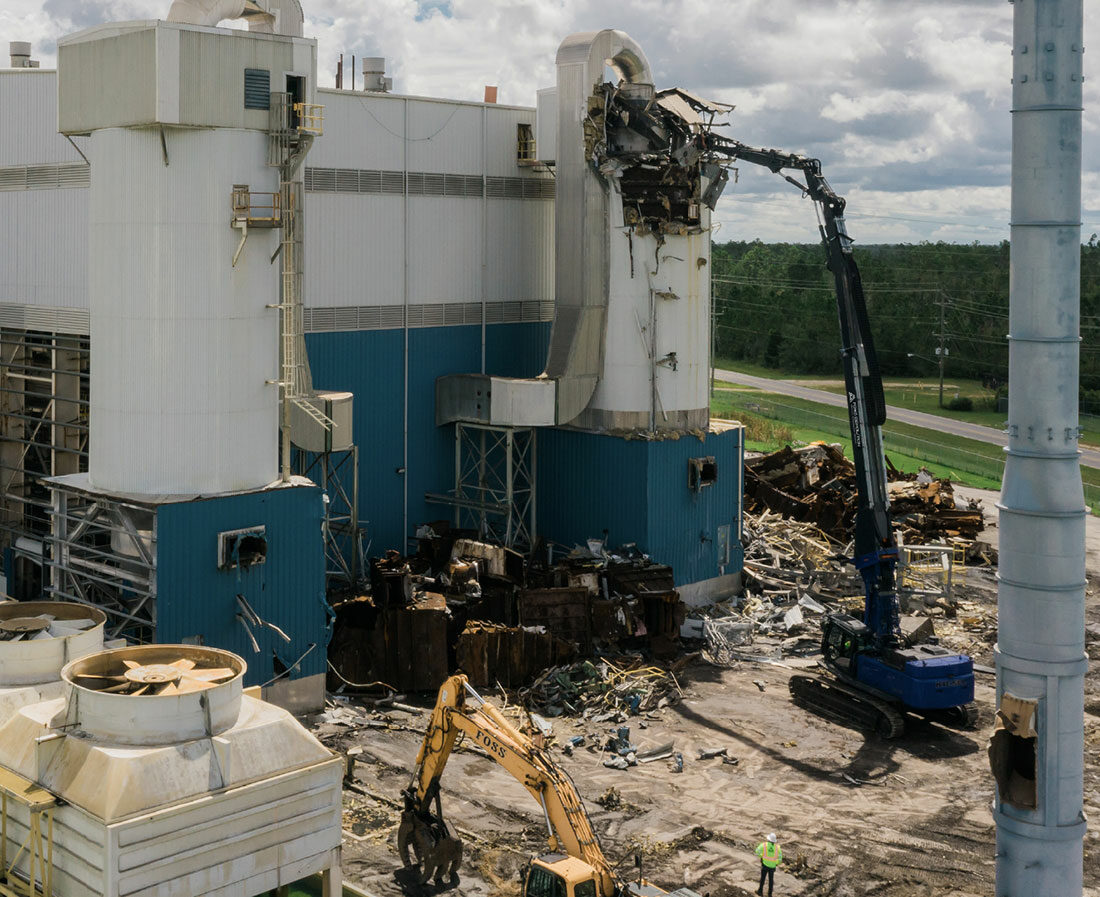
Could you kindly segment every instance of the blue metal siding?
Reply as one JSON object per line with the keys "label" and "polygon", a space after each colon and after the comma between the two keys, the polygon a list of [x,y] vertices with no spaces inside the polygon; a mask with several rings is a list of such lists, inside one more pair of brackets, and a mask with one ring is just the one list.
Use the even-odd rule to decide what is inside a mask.
{"label": "blue metal siding", "polygon": [[[366,525],[371,554],[379,555],[389,548],[404,549],[406,535],[403,531],[404,477],[397,472],[403,465],[404,332],[398,329],[310,333],[306,338],[315,387],[355,393],[353,430],[360,457],[360,516]],[[410,529],[423,522],[452,516],[446,506],[425,504],[423,496],[426,491],[444,492],[454,487],[454,429],[435,427],[434,380],[443,374],[479,371],[481,364],[481,329],[479,324],[410,329],[409,426],[408,488]],[[545,362],[549,323],[492,324],[486,328],[487,371],[508,376],[532,376],[540,373]]]}
{"label": "blue metal siding", "polygon": [[635,541],[644,551],[647,547],[646,484],[648,457],[647,444],[640,440],[629,441],[613,437],[560,429],[542,429],[537,434],[538,471],[537,520],[539,535],[570,547],[591,538],[607,538],[612,547]]}
{"label": "blue metal siding", "polygon": [[[248,662],[247,685],[263,684],[274,676],[273,653],[288,667],[315,643],[292,678],[325,673],[326,648],[331,634],[330,615],[324,593],[324,560],[321,528],[323,509],[319,487],[301,486],[164,505],[157,511],[157,641],[171,643],[201,635],[203,644],[236,652]],[[219,570],[217,566],[217,533],[264,524],[269,547],[266,562],[246,570]],[[242,594],[262,619],[281,627],[291,638],[289,645],[267,628],[252,630],[261,650],[255,653],[242,624],[237,619],[237,594]]]}
{"label": "blue metal siding", "polygon": [[403,465],[403,330],[380,330],[306,334],[306,339],[314,383],[318,389],[354,392],[354,440],[359,449],[360,517],[367,531],[372,553],[381,554],[386,548],[402,546],[403,477],[395,472]]}
{"label": "blue metal siding", "polygon": [[[740,571],[744,554],[737,539],[739,497],[742,486],[742,430],[729,430],[721,433],[709,433],[704,442],[693,436],[648,443],[650,456],[647,489],[648,532],[647,543],[654,558],[673,567],[677,584],[689,583]],[[695,491],[688,487],[688,459],[712,455],[716,460],[718,475],[714,485]],[[718,554],[718,527],[730,525],[730,563],[721,569]]]}
{"label": "blue metal siding", "polygon": [[[611,547],[634,541],[656,561],[672,565],[678,586],[741,570],[743,554],[737,539],[739,496],[742,485],[741,430],[707,435],[705,443],[693,436],[653,442],[565,430],[541,430],[538,436],[538,529],[541,536],[571,546],[591,537],[602,538],[605,530]],[[695,493],[687,485],[688,458],[715,455],[719,473],[716,484]],[[730,525],[730,563],[721,569],[718,556],[718,526]]]}
{"label": "blue metal siding", "polygon": [[493,375],[513,377],[537,377],[544,369],[547,358],[551,323],[500,324],[487,327],[486,350],[486,372]]}
{"label": "blue metal siding", "polygon": [[[738,511],[742,480],[741,430],[708,435],[704,443],[694,437],[653,442],[545,428],[538,433],[538,530],[541,535],[570,546],[591,537],[601,538],[606,529],[612,546],[634,541],[658,561],[673,566],[678,585],[719,576],[718,527],[730,524],[730,562],[723,572],[732,573],[741,570]],[[306,338],[317,388],[352,391],[355,395],[354,437],[360,452],[360,515],[367,527],[371,554],[379,555],[389,548],[404,550],[403,513],[404,490],[402,433],[403,419],[404,336],[401,330],[310,333]],[[480,370],[481,328],[475,325],[410,329],[408,484],[409,529],[425,521],[451,517],[448,507],[424,503],[423,493],[453,489],[454,428],[434,426],[434,382],[442,374]],[[506,376],[535,376],[544,368],[549,323],[492,324],[486,328],[486,371]],[[687,488],[687,459],[714,454],[719,472],[717,484],[695,493]]]}

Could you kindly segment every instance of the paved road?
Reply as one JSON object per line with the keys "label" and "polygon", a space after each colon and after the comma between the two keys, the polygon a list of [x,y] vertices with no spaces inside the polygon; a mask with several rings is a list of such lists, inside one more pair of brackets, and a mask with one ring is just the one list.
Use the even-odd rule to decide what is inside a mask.
{"label": "paved road", "polygon": [[[936,415],[888,405],[887,415],[890,420],[900,422],[1001,446],[1006,445],[1006,437],[1000,430]],[[801,385],[794,381],[769,379],[727,370],[717,369],[714,374],[717,380],[748,386],[764,391],[842,408],[846,408],[846,400],[842,395]],[[1081,465],[1100,469],[1100,450],[1081,448]]]}

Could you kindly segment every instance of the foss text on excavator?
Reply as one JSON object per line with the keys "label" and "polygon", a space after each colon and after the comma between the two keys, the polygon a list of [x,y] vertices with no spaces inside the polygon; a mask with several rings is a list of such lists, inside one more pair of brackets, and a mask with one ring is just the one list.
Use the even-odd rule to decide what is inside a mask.
{"label": "foss text on excavator", "polygon": [[[822,174],[820,160],[770,149],[754,148],[712,133],[706,137],[710,155],[764,166],[796,187],[816,205],[827,265],[834,279],[841,338],[841,351],[858,494],[851,563],[859,570],[865,588],[863,620],[841,613],[828,614],[823,624],[822,661],[832,676],[796,675],[789,682],[793,701],[821,714],[876,731],[887,739],[903,734],[906,714],[924,717],[949,726],[969,729],[975,721],[973,660],[936,644],[907,645],[901,633],[895,579],[898,549],[890,519],[886,470],[881,430],[887,416],[881,376],[872,338],[863,288],[844,219],[845,200],[835,194]],[[800,172],[806,183],[797,180],[786,171]]]}
{"label": "foss text on excavator", "polygon": [[[580,797],[569,775],[555,763],[540,736],[528,737],[512,724],[497,707],[480,697],[461,673],[446,680],[441,687],[418,757],[411,783],[403,793],[406,806],[397,848],[405,859],[409,843],[423,845],[421,864],[432,864],[432,844],[451,837],[440,806],[440,779],[460,734],[466,736],[522,784],[540,806],[548,829],[549,852],[532,858],[522,874],[522,897],[663,897],[669,893],[642,880],[628,882],[618,877],[605,855]],[[695,892],[681,887],[668,897],[700,897]]]}

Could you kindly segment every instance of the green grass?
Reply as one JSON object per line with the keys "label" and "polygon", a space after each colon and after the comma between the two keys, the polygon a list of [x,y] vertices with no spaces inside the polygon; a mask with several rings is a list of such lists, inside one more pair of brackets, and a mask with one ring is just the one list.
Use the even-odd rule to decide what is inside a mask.
{"label": "green grass", "polygon": [[[983,387],[980,381],[954,378],[945,382],[944,403],[949,403],[956,395],[972,399],[974,411],[956,411],[939,407],[939,379],[926,377],[916,378],[885,377],[884,393],[888,405],[923,412],[1002,430],[1006,420],[1006,414],[996,410],[994,394]],[[727,359],[717,359],[716,367],[771,379],[826,381],[831,378],[794,373]],[[1100,417],[1081,415],[1082,443],[1092,447],[1100,446]],[[844,386],[837,377],[834,385],[815,385],[824,391],[841,394]],[[718,389],[737,387],[733,384],[716,381]]]}
{"label": "green grass", "polygon": [[[806,443],[818,440],[842,443],[850,458],[851,448],[848,421],[843,409],[784,396],[778,396],[755,390],[721,390],[712,398],[712,413],[717,417],[768,421],[776,432],[772,439],[752,439],[755,427],[749,426],[746,447],[753,450],[770,451],[780,447],[785,441]],[[897,422],[888,421],[883,429],[885,449],[892,463],[901,470],[912,471],[924,465],[935,475],[948,478],[955,482],[980,488],[999,489],[1003,473],[1003,447]],[[1090,468],[1081,468],[1087,504],[1100,508],[1100,471]],[[789,440],[782,440],[785,431],[791,435]]]}

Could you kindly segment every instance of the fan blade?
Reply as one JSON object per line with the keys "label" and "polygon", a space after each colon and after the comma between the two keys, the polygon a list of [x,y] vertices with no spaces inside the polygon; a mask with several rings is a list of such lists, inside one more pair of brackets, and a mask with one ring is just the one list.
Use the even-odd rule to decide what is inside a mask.
{"label": "fan blade", "polygon": [[196,662],[185,658],[181,658],[167,664],[181,670],[186,671],[192,670],[196,666]]}
{"label": "fan blade", "polygon": [[61,620],[55,620],[53,624],[60,627],[81,631],[94,627],[95,621],[91,619],[83,619]]}
{"label": "fan blade", "polygon": [[79,679],[84,679],[101,680],[117,682],[130,682],[124,675],[87,674],[89,673],[76,673],[75,677]]}
{"label": "fan blade", "polygon": [[79,634],[84,630],[71,628],[57,623],[52,623],[47,630],[42,631],[49,637],[62,638]]}
{"label": "fan blade", "polygon": [[22,632],[18,632],[12,636],[11,641],[19,641],[24,639],[26,634]]}
{"label": "fan blade", "polygon": [[175,683],[170,682],[165,684],[164,688],[157,694],[161,695],[178,695],[180,692]]}
{"label": "fan blade", "polygon": [[235,675],[235,671],[230,668],[213,668],[209,669],[192,670],[183,673],[183,679],[195,680],[205,682],[215,682],[230,678]]}
{"label": "fan blade", "polygon": [[118,693],[127,692],[132,685],[132,683],[127,680],[119,684],[96,689],[96,690],[107,693]]}
{"label": "fan blade", "polygon": [[53,638],[56,634],[51,631],[52,627],[51,629],[43,630],[33,634],[30,640],[39,640]]}
{"label": "fan blade", "polygon": [[215,683],[184,677],[180,681],[176,687],[178,695],[213,688]]}
{"label": "fan blade", "polygon": [[134,669],[143,665],[135,661],[123,659],[123,663],[126,667],[130,669]]}
{"label": "fan blade", "polygon": [[149,685],[142,685],[133,691],[129,692],[129,694],[134,695],[140,695],[144,694],[148,691]]}
{"label": "fan blade", "polygon": [[37,619],[44,620],[50,622],[54,621],[56,618],[55,616],[47,614],[41,614],[31,618],[32,619]]}

